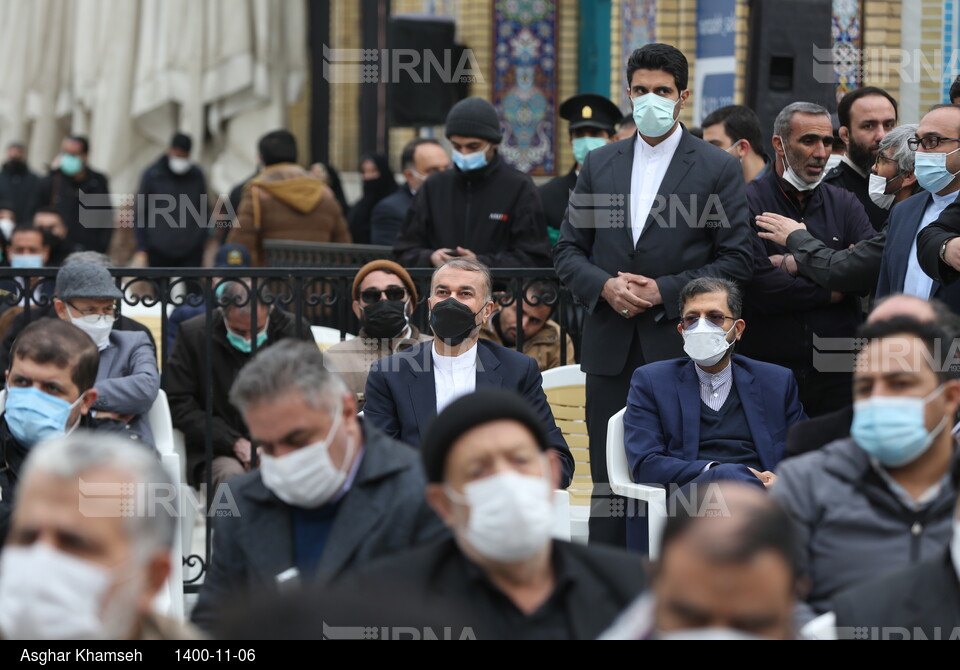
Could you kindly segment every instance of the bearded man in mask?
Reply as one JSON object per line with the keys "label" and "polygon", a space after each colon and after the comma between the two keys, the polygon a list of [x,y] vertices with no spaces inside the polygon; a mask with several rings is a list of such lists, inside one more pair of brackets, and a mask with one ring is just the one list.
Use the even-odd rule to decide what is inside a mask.
{"label": "bearded man in mask", "polygon": [[[250,469],[251,459],[250,435],[241,414],[228,400],[229,390],[241,369],[259,351],[287,338],[312,339],[306,325],[298,332],[295,317],[288,312],[268,307],[250,296],[251,289],[248,280],[227,280],[217,286],[217,307],[213,310],[211,330],[207,330],[206,313],[193,317],[181,323],[173,349],[165,365],[164,388],[167,393],[174,427],[184,433],[186,447],[188,480],[197,487],[206,480],[205,468],[210,466],[214,492],[219,484]],[[212,463],[208,463],[205,448],[207,391],[212,386]],[[207,360],[207,345],[212,353]]]}
{"label": "bearded man in mask", "polygon": [[338,372],[357,399],[358,407],[363,408],[365,386],[370,367],[376,361],[432,339],[430,335],[423,334],[410,321],[410,317],[418,302],[416,287],[408,272],[398,264],[388,260],[375,260],[362,267],[355,276],[352,291],[354,312],[362,326],[356,338],[344,341],[329,348],[325,353],[325,359],[329,367]]}
{"label": "bearded man in mask", "polygon": [[539,416],[552,448],[558,451],[562,466],[561,486],[565,489],[572,477],[575,462],[556,423],[542,387],[542,380],[536,360],[524,354],[479,337],[481,328],[488,320],[494,308],[492,296],[492,280],[488,267],[473,259],[463,258],[449,261],[435,270],[431,282],[431,295],[428,302],[434,339],[374,363],[367,378],[364,412],[366,419],[392,437],[413,446],[419,446],[425,429],[432,419],[457,398],[485,386],[510,389],[524,396]]}
{"label": "bearded man in mask", "polygon": [[[741,317],[742,297],[737,285],[725,279],[698,278],[685,285],[680,294],[681,321],[677,326],[687,357],[642,365],[633,375],[624,418],[624,444],[633,482],[688,488],[723,480],[738,481],[765,490],[776,481],[775,469],[783,457],[788,427],[806,418],[798,398],[797,384],[789,370],[732,354],[747,326]],[[628,547],[643,549],[646,528],[642,517],[628,516]]]}
{"label": "bearded man in mask", "polygon": [[369,561],[439,538],[445,530],[422,496],[426,481],[415,451],[389,438],[358,416],[355,399],[338,376],[328,370],[316,344],[288,340],[265,349],[243,368],[230,391],[230,400],[240,410],[260,453],[260,467],[229,482],[236,513],[214,518],[214,542],[210,565],[191,619],[205,630],[215,629],[224,614],[223,607],[248,590],[326,583]]}

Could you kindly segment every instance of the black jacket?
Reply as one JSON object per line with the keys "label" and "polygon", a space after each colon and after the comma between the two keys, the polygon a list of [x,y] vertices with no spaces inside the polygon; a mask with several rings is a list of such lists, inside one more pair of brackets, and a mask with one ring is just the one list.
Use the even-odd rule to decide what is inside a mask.
{"label": "black jacket", "polygon": [[[137,246],[140,251],[155,251],[172,258],[183,258],[203,247],[207,236],[211,203],[207,199],[207,187],[203,171],[195,164],[184,175],[178,175],[170,169],[167,156],[163,155],[143,173],[138,190],[138,197],[135,208]],[[155,196],[174,196],[173,211],[169,212],[170,205],[166,199],[159,199]]]}
{"label": "black jacket", "polygon": [[9,528],[15,493],[23,463],[30,451],[18,442],[11,433],[4,416],[0,416],[0,543],[5,541]]}
{"label": "black jacket", "polygon": [[479,261],[490,267],[548,267],[551,262],[541,201],[536,188],[529,177],[503,163],[498,153],[486,167],[464,173],[456,168],[431,175],[421,186],[408,211],[404,227],[393,247],[399,263],[406,267],[431,267],[430,256],[436,249],[454,249],[459,246],[476,253]]}
{"label": "black jacket", "polygon": [[[792,277],[786,272],[771,265],[768,256],[787,253],[785,248],[754,235],[754,276],[746,287],[744,297],[744,318],[748,326],[738,347],[739,353],[752,358],[781,365],[796,370],[813,370],[815,338],[852,338],[862,318],[860,300],[855,296],[847,296],[839,303],[831,303],[831,291],[802,277]],[[807,199],[801,211],[795,199],[787,196],[775,171],[771,170],[767,175],[748,184],[746,191],[751,220],[764,212],[774,212],[805,223],[809,231],[830,248],[840,250],[876,235],[861,205],[850,192],[825,184],[818,186]]]}
{"label": "black jacket", "polygon": [[[164,367],[163,384],[168,397],[174,427],[184,433],[186,446],[188,480],[199,485],[199,466],[205,462],[206,406],[206,393],[209,382],[206,346],[206,315],[202,314],[186,321],[181,325],[174,347]],[[234,456],[233,445],[240,437],[249,438],[248,430],[239,411],[229,402],[229,391],[241,368],[252,358],[251,354],[241,352],[228,342],[222,313],[216,309],[212,316],[211,358],[213,411],[212,424],[212,447],[214,456]],[[288,313],[273,308],[270,313],[265,348],[282,339],[297,337],[295,318]],[[302,339],[310,339],[308,327]]]}
{"label": "black jacket", "polygon": [[842,161],[823,178],[822,182],[848,191],[854,194],[862,205],[872,225],[876,231],[881,231],[887,223],[889,211],[874,204],[869,194],[869,177],[865,178],[860,176],[850,165]]}
{"label": "black jacket", "polygon": [[944,209],[939,218],[922,230],[917,237],[917,259],[924,272],[937,281],[946,286],[954,282],[960,276],[960,272],[940,260],[940,250],[943,243],[955,237],[960,236],[960,199]]}
{"label": "black jacket", "polygon": [[[83,180],[77,180],[55,170],[41,180],[34,209],[47,206],[57,208],[68,231],[67,246],[80,250],[107,252],[115,225],[113,218],[113,210],[108,196],[111,192],[107,176],[86,166]],[[81,191],[85,197],[84,202],[79,201]]]}
{"label": "black jacket", "polygon": [[370,215],[370,243],[376,245],[393,246],[402,228],[406,216],[414,197],[409,188],[404,185],[375,205]]}
{"label": "black jacket", "polygon": [[41,178],[27,168],[22,172],[15,171],[12,164],[8,162],[4,164],[0,174],[0,198],[10,204],[15,214],[17,223],[30,222],[35,211],[35,205]]}
{"label": "black jacket", "polygon": [[[523,625],[535,617],[524,617],[519,625],[515,606],[486,577],[480,568],[466,557],[454,539],[447,539],[373,563],[357,572],[352,579],[352,585],[360,590],[360,595],[374,596],[386,589],[404,588],[409,595],[409,611],[413,621],[437,607],[463,616],[464,620],[449,622],[456,632],[469,627],[477,640],[506,639],[527,639],[535,635]],[[553,544],[552,561],[558,585],[544,607],[566,613],[565,622],[570,639],[596,639],[644,588],[643,557],[611,547],[579,545],[555,540]]]}
{"label": "black jacket", "polygon": [[[10,353],[14,342],[21,332],[32,322],[42,318],[58,318],[52,303],[44,307],[32,307],[31,313],[29,322],[25,313],[18,314],[13,320],[0,346],[0,371],[8,370],[10,363]],[[138,331],[146,333],[156,350],[156,343],[152,333],[148,327],[128,317],[121,315],[114,324],[113,329],[121,331]]]}
{"label": "black jacket", "polygon": [[960,625],[960,588],[949,548],[936,558],[905,568],[847,590],[834,598],[832,609],[835,613],[838,639],[955,639]]}
{"label": "black jacket", "polygon": [[553,229],[559,232],[569,201],[571,191],[576,187],[577,181],[576,167],[573,167],[566,175],[558,176],[538,188],[543,205],[546,222],[549,229]]}

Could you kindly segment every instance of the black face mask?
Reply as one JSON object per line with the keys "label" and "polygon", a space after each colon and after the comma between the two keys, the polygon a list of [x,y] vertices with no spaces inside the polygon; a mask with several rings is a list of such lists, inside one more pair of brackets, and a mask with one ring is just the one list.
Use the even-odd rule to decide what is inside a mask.
{"label": "black face mask", "polygon": [[431,311],[430,320],[431,327],[435,335],[448,345],[455,347],[462,343],[478,326],[474,320],[479,311],[474,313],[464,304],[451,297],[436,304]]}
{"label": "black face mask", "polygon": [[407,318],[405,312],[406,302],[382,299],[364,308],[361,313],[361,323],[365,333],[368,337],[380,339],[391,339],[401,334],[407,326]]}

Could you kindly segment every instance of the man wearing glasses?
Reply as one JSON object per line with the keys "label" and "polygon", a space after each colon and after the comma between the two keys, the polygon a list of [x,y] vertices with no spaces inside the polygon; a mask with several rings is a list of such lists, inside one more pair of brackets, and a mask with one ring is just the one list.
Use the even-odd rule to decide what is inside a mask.
{"label": "man wearing glasses", "polygon": [[[799,400],[797,383],[789,369],[732,354],[747,325],[741,317],[742,297],[734,282],[717,278],[698,278],[685,285],[679,297],[681,320],[677,326],[687,357],[641,365],[633,374],[624,419],[624,442],[632,478],[637,483],[662,485],[669,489],[726,480],[739,481],[767,489],[777,480],[774,471],[783,456],[788,427],[806,418]],[[628,547],[643,548],[640,518],[628,514]]]}
{"label": "man wearing glasses", "polygon": [[356,338],[336,344],[325,352],[325,365],[339,373],[349,389],[355,395],[359,409],[363,408],[366,382],[370,367],[376,361],[432,339],[430,335],[423,334],[410,321],[410,317],[418,302],[417,292],[411,276],[398,264],[388,260],[375,260],[363,266],[355,277],[352,290],[354,312],[362,326]]}
{"label": "man wearing glasses", "polygon": [[94,387],[98,394],[90,412],[97,430],[108,430],[154,446],[154,439],[146,416],[156,399],[160,386],[160,379],[155,350],[148,336],[141,332],[117,331],[112,328],[117,318],[117,302],[124,296],[105,267],[86,262],[78,262],[62,267],[57,275],[55,290],[54,308],[59,319],[72,323],[88,335],[100,351],[100,361]]}

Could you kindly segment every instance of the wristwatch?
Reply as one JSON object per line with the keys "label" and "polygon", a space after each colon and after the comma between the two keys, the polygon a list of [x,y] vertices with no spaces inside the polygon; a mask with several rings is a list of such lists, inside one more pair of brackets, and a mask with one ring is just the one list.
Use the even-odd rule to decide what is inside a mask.
{"label": "wristwatch", "polygon": [[944,241],[941,246],[939,252],[939,257],[941,261],[945,264],[949,265],[946,260],[945,255],[947,247],[950,241],[958,238],[952,237]]}

